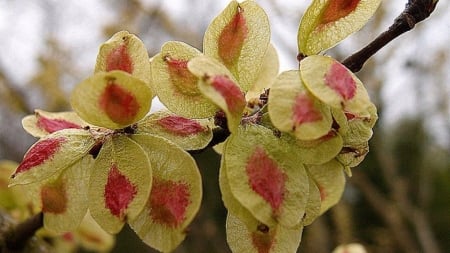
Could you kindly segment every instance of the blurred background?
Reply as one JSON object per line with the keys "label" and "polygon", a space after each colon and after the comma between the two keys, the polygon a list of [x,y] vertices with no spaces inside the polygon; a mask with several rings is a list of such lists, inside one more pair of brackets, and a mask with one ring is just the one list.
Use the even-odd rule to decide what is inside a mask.
{"label": "blurred background", "polygon": [[[363,163],[354,169],[341,202],[305,229],[299,252],[331,252],[338,244],[360,243],[370,252],[430,252],[450,252],[450,1],[441,1],[430,18],[377,53],[357,75],[365,84],[373,100],[378,106],[380,118],[374,131],[370,152]],[[22,131],[21,118],[37,108],[49,111],[71,110],[67,99],[73,87],[92,73],[99,45],[119,30],[127,30],[138,35],[146,44],[150,56],[157,53],[163,43],[169,40],[183,41],[201,49],[203,34],[208,24],[227,4],[227,0],[206,1],[202,0],[183,1],[179,0],[76,0],[61,1],[53,0],[0,0],[0,124],[0,160],[20,161],[28,147],[37,140]],[[226,211],[221,203],[218,182],[219,157],[211,150],[195,156],[200,167],[204,182],[204,196],[202,208],[191,226],[187,238],[175,252],[230,252],[226,242],[224,226]],[[268,0],[256,0],[268,13],[272,28],[272,41],[279,53],[282,71],[297,68],[297,30],[300,19],[310,1]],[[341,61],[365,45],[388,27],[405,6],[405,1],[385,1],[367,26],[327,53]],[[132,231],[125,229],[118,236],[114,252],[154,252],[139,241]],[[154,108],[162,108],[156,100]]]}

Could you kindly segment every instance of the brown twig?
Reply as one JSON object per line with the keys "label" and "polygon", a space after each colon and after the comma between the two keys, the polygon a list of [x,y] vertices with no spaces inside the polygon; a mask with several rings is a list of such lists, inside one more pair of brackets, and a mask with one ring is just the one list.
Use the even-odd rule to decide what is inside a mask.
{"label": "brown twig", "polygon": [[390,42],[402,34],[409,31],[414,28],[416,24],[428,18],[434,10],[438,1],[439,0],[409,0],[401,14],[395,19],[394,24],[389,27],[388,30],[379,35],[378,37],[362,49],[345,59],[342,63],[353,72],[359,72],[366,61],[382,48]]}
{"label": "brown twig", "polygon": [[38,229],[42,228],[43,224],[43,214],[44,213],[40,212],[14,227],[10,230],[6,236],[6,240],[5,242],[7,250],[14,251],[19,250],[25,247],[26,243],[35,233]]}

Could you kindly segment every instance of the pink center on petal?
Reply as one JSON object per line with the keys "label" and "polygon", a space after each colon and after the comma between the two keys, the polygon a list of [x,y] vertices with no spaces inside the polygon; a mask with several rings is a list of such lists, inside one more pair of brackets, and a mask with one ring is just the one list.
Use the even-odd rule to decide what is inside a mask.
{"label": "pink center on petal", "polygon": [[300,125],[304,123],[306,123],[318,121],[322,120],[322,116],[320,112],[320,111],[315,108],[313,99],[309,96],[306,94],[299,94],[295,99],[295,103],[292,109],[293,111],[293,119],[296,125]]}
{"label": "pink center on petal", "polygon": [[212,81],[212,85],[215,90],[224,98],[229,111],[234,114],[241,114],[246,104],[245,98],[243,94],[237,85],[231,80],[226,76],[215,76]]}
{"label": "pink center on petal", "polygon": [[127,72],[131,74],[133,71],[133,66],[132,59],[128,52],[128,49],[126,44],[122,44],[117,47],[113,49],[109,53],[106,57],[106,71],[121,70]]}
{"label": "pink center on petal", "polygon": [[129,124],[133,123],[138,112],[139,112],[140,106],[135,96],[130,92],[126,90],[119,85],[113,82],[108,83],[99,100],[99,105],[102,110],[106,113],[111,120],[117,123],[122,124]]}
{"label": "pink center on petal", "polygon": [[247,161],[246,170],[249,180],[250,187],[264,199],[269,203],[275,213],[277,213],[284,199],[286,190],[285,187],[286,175],[277,165],[275,161],[270,158],[262,147],[258,146],[253,152],[253,153]]}
{"label": "pink center on petal", "polygon": [[325,83],[331,88],[335,91],[345,100],[351,99],[355,96],[357,87],[355,81],[349,71],[341,64],[335,61],[330,67],[329,71],[325,74]]}
{"label": "pink center on petal", "polygon": [[323,12],[322,13],[320,24],[327,24],[338,20],[348,15],[356,9],[361,0],[329,0]]}
{"label": "pink center on petal", "polygon": [[188,70],[187,65],[188,61],[184,60],[174,59],[168,56],[163,59],[166,61],[169,73],[170,79],[172,83],[180,93],[187,95],[194,96],[200,94],[197,84],[198,78],[195,76]]}
{"label": "pink center on petal", "polygon": [[67,232],[63,234],[61,235],[63,236],[61,236],[63,240],[69,242],[74,243],[75,241],[74,234],[71,232]]}
{"label": "pink center on petal", "polygon": [[245,17],[244,17],[242,8],[238,7],[234,16],[229,23],[225,26],[220,35],[218,39],[218,52],[219,56],[223,61],[228,68],[237,60],[240,55],[244,42],[248,35],[248,29]]}
{"label": "pink center on petal", "polygon": [[133,200],[137,192],[137,187],[131,183],[125,175],[121,174],[116,165],[113,164],[109,172],[104,194],[105,198],[105,202],[106,208],[108,208],[113,215],[121,219],[124,217],[125,212],[129,205]]}
{"label": "pink center on petal", "polygon": [[269,231],[260,232],[262,231],[256,231],[251,233],[251,238],[253,246],[255,247],[258,253],[269,253],[274,245],[275,240],[275,231],[272,229]]}
{"label": "pink center on petal", "polygon": [[325,188],[324,188],[320,185],[318,185],[318,187],[320,194],[321,201],[324,201],[328,195]]}
{"label": "pink center on petal", "polygon": [[170,227],[177,227],[186,219],[186,210],[190,202],[190,194],[188,185],[182,182],[176,182],[168,180],[160,180],[154,179],[150,196],[149,206],[151,218],[157,223],[164,224]]}
{"label": "pink center on petal", "polygon": [[196,121],[194,120],[178,116],[172,115],[174,116],[169,116],[162,118],[157,121],[157,123],[167,131],[176,135],[181,136],[187,136],[197,134],[205,131],[207,129],[204,127]]}
{"label": "pink center on petal", "polygon": [[44,185],[41,189],[41,195],[42,209],[43,213],[61,214],[65,212],[67,208],[67,199],[65,185],[63,182],[58,182],[57,184],[51,185],[52,184]]}
{"label": "pink center on petal", "polygon": [[34,167],[42,164],[46,161],[52,158],[53,155],[58,151],[61,146],[66,140],[66,139],[62,137],[52,138],[42,140],[33,145],[29,151],[25,155],[23,161],[19,165],[14,174],[13,178],[16,174],[27,171]]}
{"label": "pink center on petal", "polygon": [[36,116],[38,117],[37,126],[42,129],[48,133],[52,133],[63,129],[72,129],[70,128],[77,129],[81,129],[81,126],[72,122],[62,119],[53,119],[47,118],[39,114],[39,115]]}

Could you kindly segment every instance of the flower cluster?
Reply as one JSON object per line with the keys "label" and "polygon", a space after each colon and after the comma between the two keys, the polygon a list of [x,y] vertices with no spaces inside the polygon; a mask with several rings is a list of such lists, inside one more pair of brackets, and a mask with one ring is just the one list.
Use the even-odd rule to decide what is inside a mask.
{"label": "flower cluster", "polygon": [[162,251],[171,251],[186,237],[184,231],[199,209],[202,193],[200,174],[194,160],[185,150],[200,149],[207,145],[213,136],[207,120],[192,120],[163,111],[148,115],[153,94],[151,88],[150,61],[143,43],[135,36],[126,32],[118,32],[100,48],[94,74],[76,86],[70,99],[74,112],[51,113],[39,110],[23,119],[23,127],[34,136],[40,138],[28,151],[12,176],[11,185],[22,185],[30,191],[44,215],[44,226],[49,230],[61,233],[76,229],[88,211],[99,225],[106,231],[113,234],[119,232],[126,221],[146,243]]}
{"label": "flower cluster", "polygon": [[[270,25],[264,10],[253,1],[232,1],[212,22],[205,32],[202,52],[182,42],[171,41],[164,44],[160,52],[149,60],[142,41],[127,32],[119,32],[101,47],[94,74],[76,87],[70,99],[74,112],[50,113],[38,110],[34,116],[25,117],[23,124],[26,130],[41,139],[28,151],[13,176],[12,184],[26,184],[35,187],[44,212],[45,226],[58,231],[74,230],[88,209],[101,227],[111,233],[117,233],[127,221],[145,242],[161,251],[171,251],[184,239],[186,228],[198,210],[201,197],[201,179],[194,161],[185,150],[202,149],[211,142],[213,127],[229,134],[228,138],[215,149],[222,154],[219,181],[223,202],[228,210],[227,225],[227,239],[233,252],[295,252],[300,242],[303,228],[336,203],[341,197],[345,183],[345,172],[351,175],[351,168],[360,163],[368,151],[368,144],[377,116],[376,110],[360,80],[342,64],[322,53],[353,32],[361,28],[378,7],[380,1],[314,0],[302,19],[298,35],[300,68],[278,74],[278,55],[270,42]],[[153,94],[171,111],[147,115]]]}

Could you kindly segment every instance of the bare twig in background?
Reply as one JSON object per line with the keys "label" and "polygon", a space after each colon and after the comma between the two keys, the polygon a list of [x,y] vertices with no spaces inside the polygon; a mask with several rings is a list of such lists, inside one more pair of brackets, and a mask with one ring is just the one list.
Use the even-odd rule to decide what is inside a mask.
{"label": "bare twig in background", "polygon": [[404,10],[395,20],[393,25],[385,32],[380,35],[373,41],[356,53],[345,59],[342,63],[353,72],[358,72],[366,61],[382,48],[390,42],[402,34],[414,28],[416,24],[428,18],[434,10],[438,1],[434,0],[409,0]]}
{"label": "bare twig in background", "polygon": [[4,245],[1,252],[18,251],[22,250],[26,246],[27,242],[35,233],[39,229],[43,226],[43,213],[39,213],[26,220],[22,223],[20,223],[16,226],[10,227],[12,228],[3,235],[5,244]]}

